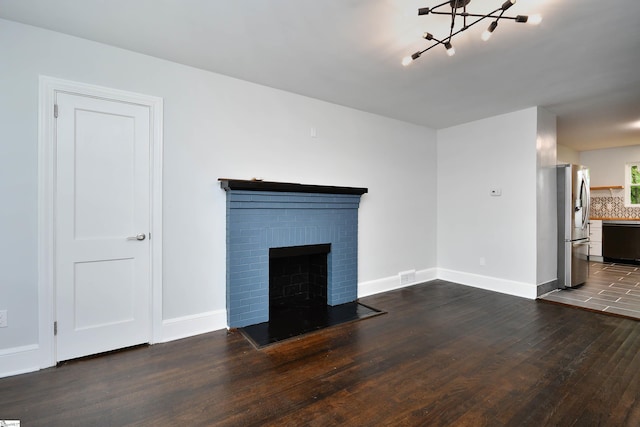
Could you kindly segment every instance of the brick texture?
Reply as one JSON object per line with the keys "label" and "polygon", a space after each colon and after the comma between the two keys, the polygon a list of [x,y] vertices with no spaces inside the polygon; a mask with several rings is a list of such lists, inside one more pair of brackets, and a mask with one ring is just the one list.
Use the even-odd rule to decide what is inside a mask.
{"label": "brick texture", "polygon": [[241,327],[268,321],[269,311],[269,248],[331,243],[331,251],[327,257],[328,276],[327,285],[327,301],[329,305],[336,305],[357,300],[357,243],[359,195],[271,192],[239,190],[227,190],[227,301],[228,323],[230,327]]}

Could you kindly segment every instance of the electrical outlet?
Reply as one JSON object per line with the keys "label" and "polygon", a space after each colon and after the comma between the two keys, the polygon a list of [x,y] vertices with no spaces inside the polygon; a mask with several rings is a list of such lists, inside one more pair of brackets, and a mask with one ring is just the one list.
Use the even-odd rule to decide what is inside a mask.
{"label": "electrical outlet", "polygon": [[0,310],[0,327],[6,327],[8,326],[7,321],[7,310]]}

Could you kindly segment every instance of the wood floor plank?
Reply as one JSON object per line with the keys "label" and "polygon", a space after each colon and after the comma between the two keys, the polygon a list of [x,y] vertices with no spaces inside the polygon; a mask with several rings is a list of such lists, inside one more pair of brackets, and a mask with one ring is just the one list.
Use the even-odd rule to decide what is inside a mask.
{"label": "wood floor plank", "polygon": [[18,419],[28,426],[145,426],[168,425],[209,426],[417,426],[525,426],[640,425],[640,321],[604,315],[565,306],[523,299],[437,280],[429,283],[363,298],[361,302],[386,311],[385,315],[337,326],[257,351],[240,333],[219,331],[165,344],[159,344],[68,363],[38,372],[0,379],[0,419]]}

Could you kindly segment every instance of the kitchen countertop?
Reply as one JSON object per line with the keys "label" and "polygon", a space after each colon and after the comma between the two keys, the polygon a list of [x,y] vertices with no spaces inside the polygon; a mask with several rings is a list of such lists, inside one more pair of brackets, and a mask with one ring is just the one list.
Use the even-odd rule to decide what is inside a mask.
{"label": "kitchen countertop", "polygon": [[603,217],[593,217],[589,219],[591,220],[595,220],[612,221],[640,221],[640,218],[623,218]]}

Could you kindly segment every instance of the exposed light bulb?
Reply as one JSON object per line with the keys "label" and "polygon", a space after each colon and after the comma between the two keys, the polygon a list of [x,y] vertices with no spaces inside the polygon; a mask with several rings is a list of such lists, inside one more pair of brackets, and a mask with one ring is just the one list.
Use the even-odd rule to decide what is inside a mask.
{"label": "exposed light bulb", "polygon": [[541,23],[542,21],[542,16],[539,14],[535,14],[529,16],[527,21],[525,21],[529,24],[533,25],[537,25]]}
{"label": "exposed light bulb", "polygon": [[421,56],[421,52],[418,51],[411,55],[404,58],[403,57],[402,64],[403,66],[407,66],[411,64],[414,61]]}
{"label": "exposed light bulb", "polygon": [[447,53],[448,56],[452,56],[455,55],[455,50],[453,46],[452,46],[450,42],[446,42],[444,46],[445,46]]}
{"label": "exposed light bulb", "polygon": [[498,22],[497,21],[493,21],[487,29],[483,32],[481,37],[483,41],[487,41],[490,39],[493,32],[496,28],[498,24]]}
{"label": "exposed light bulb", "polygon": [[501,6],[502,10],[506,11],[508,9],[516,3],[516,0],[508,0]]}

